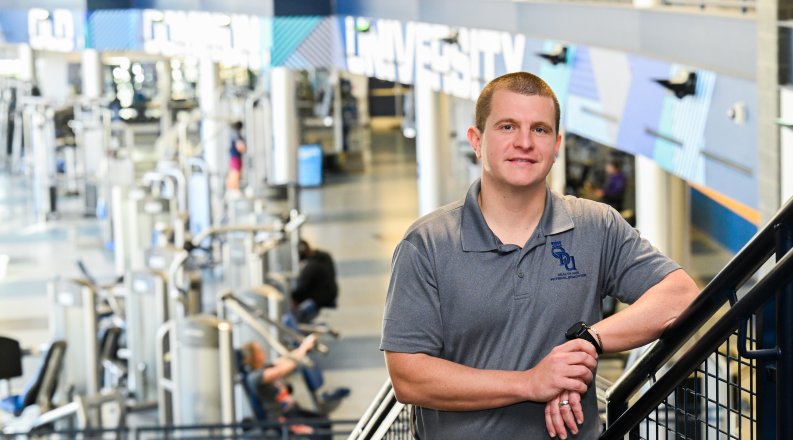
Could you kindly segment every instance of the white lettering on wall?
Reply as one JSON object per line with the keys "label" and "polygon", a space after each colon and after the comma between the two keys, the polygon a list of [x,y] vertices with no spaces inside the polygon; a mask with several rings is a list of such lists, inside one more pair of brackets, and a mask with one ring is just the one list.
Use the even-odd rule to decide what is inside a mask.
{"label": "white lettering on wall", "polygon": [[190,55],[200,57],[208,57],[214,61],[232,66],[261,67],[263,50],[260,41],[260,25],[258,17],[242,15],[226,15],[221,13],[143,10],[143,42],[145,52],[169,56],[177,56]]}
{"label": "white lettering on wall", "polygon": [[487,30],[479,30],[476,41],[478,45],[478,49],[482,52],[483,78],[484,82],[488,82],[496,77],[495,70],[495,55],[501,52],[501,41],[499,37],[499,32]]}
{"label": "white lettering on wall", "polygon": [[34,8],[29,10],[28,15],[28,28],[29,44],[33,49],[63,52],[70,52],[75,50],[75,28],[74,19],[71,11],[63,9],[57,9],[51,12],[44,9]]}
{"label": "white lettering on wall", "polygon": [[404,36],[402,27],[398,22],[394,22],[396,32],[394,33],[395,41],[395,61],[397,64],[399,82],[407,84],[411,83],[412,79],[415,62],[416,34],[415,30],[416,24],[410,21],[406,24]]}
{"label": "white lettering on wall", "polygon": [[417,34],[415,68],[415,82],[421,82],[430,86],[432,90],[439,91],[441,87],[440,76],[438,72],[433,69],[432,62],[437,62],[437,58],[440,56],[437,52],[439,47],[437,39],[442,38],[442,34],[438,33],[438,29],[433,25],[421,23],[417,25],[416,30]]}
{"label": "white lettering on wall", "polygon": [[372,21],[368,31],[356,31],[356,17],[345,17],[345,27],[347,67],[353,73],[409,84],[417,80],[426,81],[433,89],[464,98],[475,99],[486,82],[496,77],[501,69],[511,72],[521,70],[523,65],[526,42],[525,36],[490,30],[455,28],[444,25],[410,22],[403,24],[399,21],[383,19]]}
{"label": "white lettering on wall", "polygon": [[391,23],[384,23],[384,26],[380,28],[380,32],[376,34],[377,40],[375,43],[377,47],[386,49],[374,62],[374,67],[378,77],[390,81],[395,81],[396,77],[396,73],[394,68],[395,56],[395,46],[389,43],[395,40],[394,27]]}
{"label": "white lettering on wall", "polygon": [[444,77],[444,87],[443,91],[448,94],[460,97],[469,97],[473,77],[475,76],[471,70],[471,63],[468,55],[470,46],[470,38],[468,29],[460,29],[458,32],[458,49],[449,54],[450,64],[449,72]]}
{"label": "white lettering on wall", "polygon": [[523,68],[522,64],[525,51],[525,46],[526,40],[524,35],[518,34],[514,36],[514,40],[506,33],[501,33],[501,40],[504,56],[505,67],[508,72],[512,72],[519,71]]}

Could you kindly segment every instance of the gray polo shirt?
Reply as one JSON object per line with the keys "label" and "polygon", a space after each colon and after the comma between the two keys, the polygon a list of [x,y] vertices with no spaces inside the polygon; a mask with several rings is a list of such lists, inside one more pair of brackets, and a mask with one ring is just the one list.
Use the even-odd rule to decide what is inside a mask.
{"label": "gray polo shirt", "polygon": [[[525,370],[534,366],[556,346],[565,342],[564,331],[576,321],[596,322],[601,319],[601,298],[608,294],[630,304],[679,266],[658,252],[608,205],[569,196],[560,196],[548,191],[544,212],[536,230],[524,247],[502,244],[486,224],[477,201],[481,183],[475,181],[464,200],[441,208],[414,222],[395,250],[385,312],[381,350],[409,353],[423,353],[479,369]],[[549,437],[545,428],[543,402],[524,402],[491,410],[456,412],[420,408],[417,412],[419,432],[423,440],[450,439],[536,439]],[[585,421],[578,438],[596,438],[600,428],[594,388],[583,396]]]}

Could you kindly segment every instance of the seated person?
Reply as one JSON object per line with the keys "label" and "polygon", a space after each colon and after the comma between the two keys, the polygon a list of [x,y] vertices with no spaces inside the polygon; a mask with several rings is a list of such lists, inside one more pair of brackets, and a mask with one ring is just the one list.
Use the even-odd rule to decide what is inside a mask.
{"label": "seated person", "polygon": [[[318,338],[314,333],[305,338],[299,346],[290,352],[290,356],[278,358],[268,365],[265,352],[257,342],[248,342],[241,347],[242,361],[248,372],[246,379],[251,389],[255,390],[263,407],[268,420],[272,422],[284,423],[291,419],[314,419],[325,427],[330,427],[330,423],[324,415],[301,408],[295,401],[288,386],[283,380],[297,369],[298,363],[295,359],[303,359],[315,346]],[[294,424],[289,429],[294,434],[309,435],[314,433],[314,428],[307,425]],[[326,438],[321,435],[313,435],[309,438]]]}
{"label": "seated person", "polygon": [[300,262],[300,269],[296,287],[291,294],[292,303],[299,321],[304,322],[312,321],[320,309],[324,307],[335,308],[338,291],[334,262],[330,254],[324,251],[312,248],[305,240],[300,240],[298,247],[298,251]]}

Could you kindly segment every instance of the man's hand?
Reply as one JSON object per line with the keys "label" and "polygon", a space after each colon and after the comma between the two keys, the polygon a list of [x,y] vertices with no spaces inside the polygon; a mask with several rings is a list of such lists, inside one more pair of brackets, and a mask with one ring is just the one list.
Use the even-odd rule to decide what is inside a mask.
{"label": "man's hand", "polygon": [[318,341],[318,337],[316,333],[312,333],[304,338],[300,345],[296,348],[290,352],[290,357],[296,362],[300,361],[306,357],[308,353],[314,349]]}
{"label": "man's hand", "polygon": [[310,435],[314,433],[314,430],[312,426],[301,424],[296,424],[288,426],[291,433],[299,435]]}
{"label": "man's hand", "polygon": [[309,352],[315,348],[318,338],[317,333],[312,333],[305,337],[301,344],[299,348],[305,353]]}
{"label": "man's hand", "polygon": [[586,392],[593,378],[593,371],[597,364],[597,354],[593,345],[587,341],[579,339],[574,339],[556,347],[538,363],[535,367],[528,371],[531,375],[530,380],[533,390],[531,401],[546,402],[557,397],[564,391],[574,391],[582,394]]}
{"label": "man's hand", "polygon": [[[555,437],[558,435],[563,440],[567,438],[567,427],[572,435],[578,435],[578,425],[583,424],[584,420],[583,410],[581,404],[581,395],[576,392],[563,391],[560,395],[546,403],[545,414],[546,428],[550,437]],[[566,400],[567,404],[562,405]]]}
{"label": "man's hand", "polygon": [[525,401],[546,402],[558,396],[562,391],[571,390],[585,393],[593,377],[592,371],[596,365],[597,354],[592,344],[580,339],[567,342],[555,348],[531,369],[518,371],[477,369],[421,353],[386,352],[386,362],[397,399],[401,402],[444,411],[473,411],[497,408]]}

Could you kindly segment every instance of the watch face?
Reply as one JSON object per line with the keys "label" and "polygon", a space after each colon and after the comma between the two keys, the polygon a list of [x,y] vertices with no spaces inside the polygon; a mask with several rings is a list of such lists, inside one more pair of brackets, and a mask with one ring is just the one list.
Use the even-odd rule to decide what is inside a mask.
{"label": "watch face", "polygon": [[584,322],[579,322],[574,324],[568,329],[565,335],[567,339],[574,339],[580,337],[582,333],[586,328]]}

